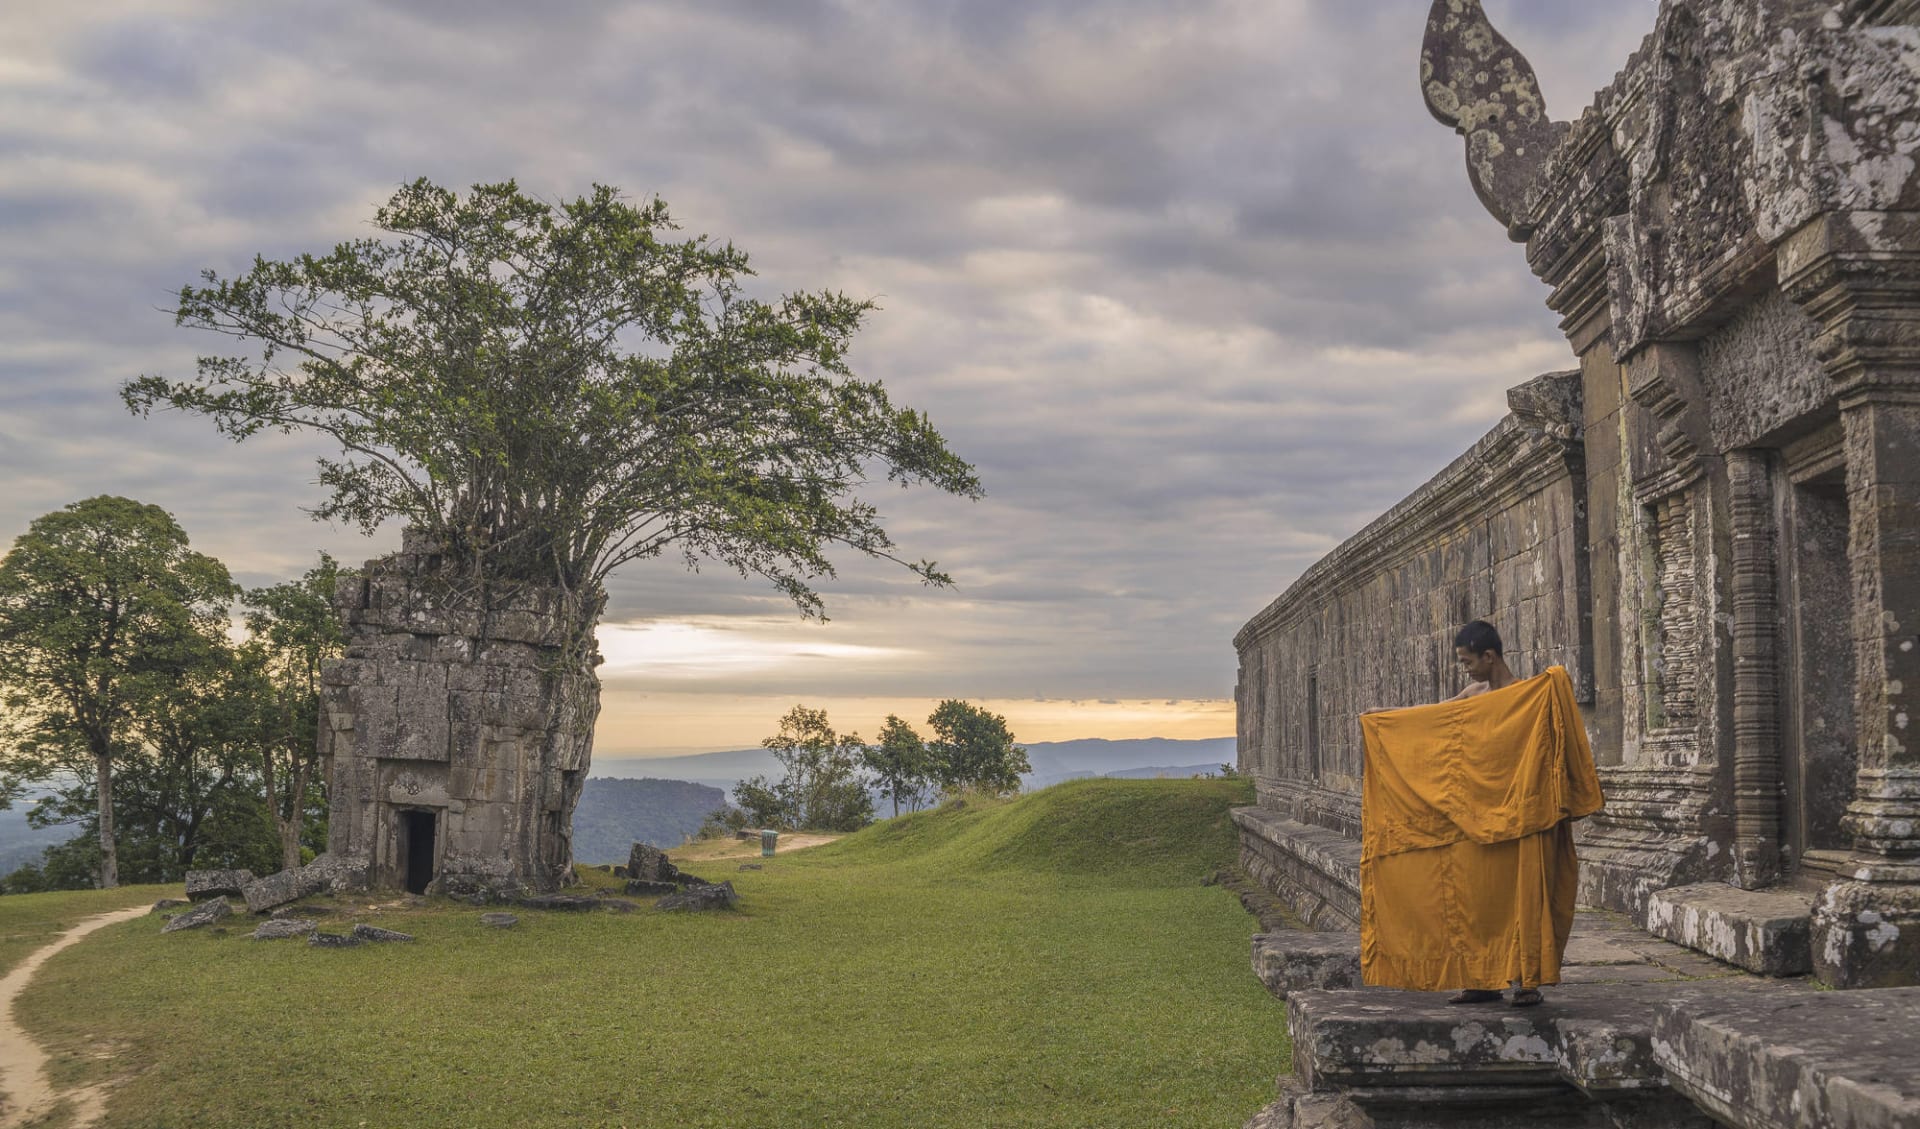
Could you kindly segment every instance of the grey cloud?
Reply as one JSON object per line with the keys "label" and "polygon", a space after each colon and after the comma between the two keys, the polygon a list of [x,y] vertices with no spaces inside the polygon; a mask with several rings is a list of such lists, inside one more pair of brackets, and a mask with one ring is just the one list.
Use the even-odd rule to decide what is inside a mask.
{"label": "grey cloud", "polygon": [[[820,637],[927,651],[902,669],[863,675],[862,692],[1071,697],[1220,697],[1231,691],[1231,633],[1314,559],[1444,464],[1499,416],[1501,389],[1565,361],[1543,291],[1466,186],[1459,139],[1428,120],[1413,79],[1425,3],[1099,2],[560,4],[413,0],[148,18],[137,11],[37,27],[31,79],[0,87],[0,145],[19,157],[0,171],[0,465],[12,488],[0,502],[0,537],[72,499],[109,490],[164,504],[251,584],[299,573],[320,547],[353,562],[393,544],[307,521],[317,442],[282,438],[233,446],[198,419],[128,417],[114,389],[143,370],[179,376],[227,341],[172,328],[163,308],[203,266],[231,275],[257,251],[278,257],[364,235],[373,206],[413,175],[457,185],[512,176],[549,198],[583,192],[594,179],[666,198],[688,229],[735,240],[753,254],[765,292],[827,285],[882,299],[854,359],[902,402],[927,409],[991,490],[981,504],[875,487],[905,556],[938,558],[960,581],[956,591],[928,591],[895,568],[853,560],[825,587],[833,620]],[[1571,117],[1653,23],[1646,1],[1488,0],[1494,19],[1538,66],[1556,116]],[[776,593],[710,564],[691,577],[673,555],[630,567],[611,586],[613,618],[794,615]],[[805,679],[729,684],[730,691],[838,689],[829,666]]]}

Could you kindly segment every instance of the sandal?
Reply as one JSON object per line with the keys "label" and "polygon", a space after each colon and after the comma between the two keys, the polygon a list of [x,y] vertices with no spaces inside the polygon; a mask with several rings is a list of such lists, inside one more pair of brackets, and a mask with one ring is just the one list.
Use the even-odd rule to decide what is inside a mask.
{"label": "sandal", "polygon": [[1447,1004],[1477,1004],[1499,1002],[1502,997],[1502,992],[1495,990],[1471,989],[1464,989],[1447,999]]}
{"label": "sandal", "polygon": [[1544,997],[1538,988],[1521,988],[1515,990],[1509,1005],[1516,1008],[1523,1007],[1538,1006],[1544,1002]]}

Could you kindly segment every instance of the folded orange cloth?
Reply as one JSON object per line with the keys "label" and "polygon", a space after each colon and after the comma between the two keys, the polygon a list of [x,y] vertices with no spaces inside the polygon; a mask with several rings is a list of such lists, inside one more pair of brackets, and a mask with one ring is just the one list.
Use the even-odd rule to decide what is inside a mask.
{"label": "folded orange cloth", "polygon": [[1561,957],[1572,924],[1578,870],[1568,821],[1599,810],[1604,800],[1566,670],[1556,665],[1538,676],[1464,700],[1363,715],[1366,763],[1363,784],[1361,887],[1361,958],[1364,983],[1420,990],[1467,988],[1500,989],[1516,978],[1525,986],[1558,983]]}

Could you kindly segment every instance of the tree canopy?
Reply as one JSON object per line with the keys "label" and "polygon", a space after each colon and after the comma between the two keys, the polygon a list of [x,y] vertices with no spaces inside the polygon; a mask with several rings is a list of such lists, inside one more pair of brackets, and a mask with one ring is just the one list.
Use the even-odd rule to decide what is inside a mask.
{"label": "tree canopy", "polygon": [[129,408],[143,414],[159,406],[208,415],[235,441],[266,431],[315,431],[337,441],[341,454],[321,460],[320,481],[330,492],[313,513],[371,528],[395,516],[425,532],[480,576],[594,589],[620,564],[677,548],[691,565],[707,558],[768,579],[812,616],[823,608],[811,582],[834,571],[827,554],[835,544],[904,564],[932,584],[949,582],[932,562],[901,559],[874,506],[856,495],[874,476],[977,498],[980,482],[921,413],[892,405],[880,383],[856,378],[846,362],[850,342],[874,303],[829,292],[795,292],[769,304],[744,295],[747,255],[704,236],[675,241],[668,207],[657,198],[633,205],[608,186],[555,206],[524,195],[512,180],[457,193],[420,179],[400,189],[373,219],[382,236],[342,242],[329,253],[279,261],[257,258],[248,272],[227,280],[210,271],[179,292],[175,322],[228,335],[252,349],[247,355],[202,357],[192,380],[145,375],[122,388]]}
{"label": "tree canopy", "polygon": [[1019,790],[1021,775],[1032,771],[1024,748],[1016,745],[1004,717],[963,701],[949,699],[938,704],[927,720],[933,736],[928,742],[936,780],[947,791],[970,788],[1002,793]]}
{"label": "tree canopy", "polygon": [[770,782],[763,776],[752,777],[737,784],[734,796],[752,820],[762,826],[831,831],[853,831],[873,821],[873,801],[860,770],[865,747],[856,733],[840,734],[833,729],[824,711],[797,705],[781,719],[779,732],[761,741],[785,769],[781,780]]}
{"label": "tree canopy", "polygon": [[[235,591],[227,571],[217,560],[191,550],[186,534],[165,510],[121,497],[101,496],[80,501],[36,519],[0,562],[0,698],[11,718],[0,738],[0,767],[10,794],[22,781],[65,780],[70,808],[76,792],[90,792],[97,804],[100,886],[118,885],[113,798],[113,769],[142,741],[196,750],[206,741],[213,704],[190,689],[222,678],[226,606]],[[176,774],[156,787],[197,788]]]}
{"label": "tree canopy", "polygon": [[862,756],[862,764],[872,774],[880,790],[890,798],[894,816],[898,816],[903,800],[911,811],[917,811],[925,804],[934,786],[933,772],[934,766],[926,743],[909,723],[890,713],[886,719],[876,743],[865,747]]}

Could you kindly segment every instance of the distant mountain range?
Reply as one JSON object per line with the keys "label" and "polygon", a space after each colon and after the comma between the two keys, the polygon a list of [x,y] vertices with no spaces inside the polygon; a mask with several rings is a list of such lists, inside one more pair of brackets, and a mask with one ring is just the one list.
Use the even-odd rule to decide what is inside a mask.
{"label": "distant mountain range", "polygon": [[[764,748],[684,756],[653,758],[607,758],[595,760],[574,818],[574,856],[583,862],[622,862],[636,840],[664,848],[676,846],[712,812],[729,801],[738,781],[760,773],[776,778],[782,769]],[[1215,772],[1236,760],[1234,737],[1194,740],[1154,738],[1130,740],[1087,739],[1025,744],[1033,771],[1022,779],[1029,790],[1080,777],[1184,777]],[[39,858],[44,847],[68,840],[80,831],[77,827],[29,828],[24,815],[32,800],[22,799],[10,810],[0,811],[0,875]]]}
{"label": "distant mountain range", "polygon": [[574,859],[586,863],[625,862],[635,841],[666,849],[678,846],[700,826],[708,814],[727,805],[726,793],[712,786],[677,780],[591,777],[587,780],[573,817],[572,836]]}
{"label": "distant mountain range", "polygon": [[[1065,780],[1089,776],[1180,777],[1219,771],[1220,765],[1236,763],[1236,740],[1232,737],[1190,740],[1158,738],[1111,740],[1094,738],[1055,742],[1024,743],[1033,772],[1023,778],[1023,786],[1030,790]],[[720,789],[729,794],[740,780],[759,774],[776,777],[782,772],[778,763],[765,749],[747,749],[695,755],[653,758],[595,758],[592,771],[595,776],[684,780]]]}

